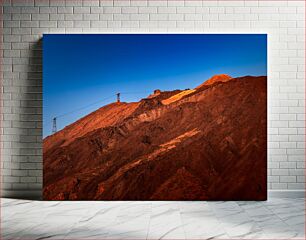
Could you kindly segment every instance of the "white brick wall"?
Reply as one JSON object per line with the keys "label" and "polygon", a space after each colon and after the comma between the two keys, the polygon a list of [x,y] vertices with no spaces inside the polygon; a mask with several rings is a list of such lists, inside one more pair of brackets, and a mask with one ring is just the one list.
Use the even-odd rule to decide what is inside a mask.
{"label": "white brick wall", "polygon": [[305,10],[304,1],[221,1],[147,0],[100,0],[68,1],[44,0],[3,0],[3,34],[2,38],[3,42],[1,49],[3,55],[2,74],[2,92],[1,131],[2,137],[1,141],[2,153],[1,163],[2,175],[2,187],[5,195],[11,195],[19,191],[42,190],[42,148],[41,143],[42,129],[42,44],[40,40],[43,33],[92,33],[115,32],[202,32],[206,33],[239,32],[265,32],[269,34],[269,111],[268,115],[269,123],[268,131],[269,135],[269,167],[268,171],[269,189],[292,190],[301,190],[305,188],[304,170],[305,166],[305,23]]}

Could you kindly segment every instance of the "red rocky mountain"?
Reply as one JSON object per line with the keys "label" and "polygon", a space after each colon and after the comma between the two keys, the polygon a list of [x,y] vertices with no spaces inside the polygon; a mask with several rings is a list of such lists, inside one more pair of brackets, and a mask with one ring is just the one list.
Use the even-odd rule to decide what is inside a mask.
{"label": "red rocky mountain", "polygon": [[44,167],[44,183],[43,194],[45,200],[266,200],[267,194],[267,76],[258,77],[248,76],[236,78],[223,74],[213,77],[194,89],[169,91],[157,90],[147,98],[131,103],[119,102],[104,106],[43,140]]}

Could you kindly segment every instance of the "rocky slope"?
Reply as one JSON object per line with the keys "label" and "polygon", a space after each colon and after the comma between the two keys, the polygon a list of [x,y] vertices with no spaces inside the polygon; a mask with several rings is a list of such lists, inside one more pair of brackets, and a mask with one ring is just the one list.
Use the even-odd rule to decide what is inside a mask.
{"label": "rocky slope", "polygon": [[158,91],[137,103],[113,103],[99,109],[44,140],[44,199],[49,200],[196,200],[266,200],[267,138],[267,78],[247,76],[234,79],[227,75],[216,75],[193,90]]}

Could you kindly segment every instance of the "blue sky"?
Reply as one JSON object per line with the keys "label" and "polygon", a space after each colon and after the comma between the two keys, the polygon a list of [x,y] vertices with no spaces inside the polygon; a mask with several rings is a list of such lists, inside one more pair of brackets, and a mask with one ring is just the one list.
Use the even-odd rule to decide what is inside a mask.
{"label": "blue sky", "polygon": [[[115,93],[122,92],[121,100],[127,102],[138,101],[148,95],[155,89],[167,90],[193,88],[214,75],[224,73],[236,77],[248,75],[258,76],[267,74],[267,36],[263,34],[44,34],[43,39],[43,116],[44,126],[43,133],[44,137],[51,134],[53,116],[65,115],[57,119],[58,130],[104,105],[115,101]],[[81,107],[80,111],[70,112]]]}

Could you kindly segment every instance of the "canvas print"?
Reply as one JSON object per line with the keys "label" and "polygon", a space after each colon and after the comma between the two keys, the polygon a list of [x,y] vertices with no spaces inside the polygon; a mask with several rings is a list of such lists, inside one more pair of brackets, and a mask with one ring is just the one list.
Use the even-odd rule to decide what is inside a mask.
{"label": "canvas print", "polygon": [[265,200],[267,196],[267,34],[66,34],[45,34],[43,38],[43,194],[44,200]]}

